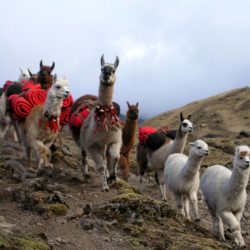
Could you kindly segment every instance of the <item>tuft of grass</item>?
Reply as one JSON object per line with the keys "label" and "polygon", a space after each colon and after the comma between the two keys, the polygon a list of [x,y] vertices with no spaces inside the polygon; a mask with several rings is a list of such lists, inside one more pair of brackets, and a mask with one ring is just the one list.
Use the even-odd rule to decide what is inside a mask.
{"label": "tuft of grass", "polygon": [[53,212],[55,214],[59,216],[61,216],[66,215],[68,211],[68,207],[65,205],[60,203],[56,203],[54,204],[50,204],[49,206],[49,210]]}

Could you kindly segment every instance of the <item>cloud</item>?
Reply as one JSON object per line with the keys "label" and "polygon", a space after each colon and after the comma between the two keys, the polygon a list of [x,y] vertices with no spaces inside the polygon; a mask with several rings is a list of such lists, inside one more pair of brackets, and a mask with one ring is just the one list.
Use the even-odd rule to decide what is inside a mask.
{"label": "cloud", "polygon": [[250,22],[249,12],[250,2],[246,0],[237,1],[227,0],[208,0],[200,1],[196,0],[186,1],[182,0],[172,1],[157,0],[153,1],[137,0],[119,1],[111,0],[103,1],[99,0],[87,1],[74,0],[70,2],[65,0],[36,0],[14,0],[3,2],[1,6],[0,41],[0,64],[1,72],[0,79],[2,83],[8,79],[16,80],[19,73],[18,66],[31,68],[34,73],[38,71],[39,62],[42,58],[45,64],[51,64],[54,60],[56,64],[55,70],[58,75],[65,75],[69,80],[72,92],[75,98],[87,93],[97,94],[100,69],[100,56],[104,53],[106,62],[113,63],[117,54],[121,60],[117,72],[117,82],[115,88],[114,99],[121,104],[122,112],[126,113],[126,101],[133,103],[140,102],[140,114],[149,117],[198,99],[231,89],[248,85],[250,76],[249,70],[250,36],[249,30]]}

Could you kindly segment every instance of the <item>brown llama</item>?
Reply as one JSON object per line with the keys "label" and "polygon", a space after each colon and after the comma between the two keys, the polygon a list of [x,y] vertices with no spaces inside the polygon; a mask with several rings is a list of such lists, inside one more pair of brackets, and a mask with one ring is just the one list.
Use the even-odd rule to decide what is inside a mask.
{"label": "brown llama", "polygon": [[44,165],[46,167],[52,167],[52,165],[49,161],[50,148],[58,134],[60,129],[59,121],[60,119],[61,110],[63,103],[63,99],[68,97],[69,95],[68,81],[65,79],[56,79],[56,75],[54,78],[54,82],[49,91],[44,105],[36,105],[30,112],[25,121],[24,126],[24,142],[26,150],[28,160],[28,164],[30,167],[31,151],[32,148],[36,153],[38,158],[38,168],[40,168]]}
{"label": "brown llama", "polygon": [[138,103],[135,104],[137,105],[130,105],[127,101],[128,109],[126,114],[126,118],[124,126],[122,130],[122,140],[123,142],[120,153],[120,158],[118,164],[118,166],[121,170],[122,178],[126,181],[128,181],[129,173],[129,157],[130,151],[132,148],[135,142],[135,133],[138,121],[138,113],[139,115]]}
{"label": "brown llama", "polygon": [[[94,160],[96,169],[101,175],[103,191],[108,191],[109,189],[107,182],[107,178],[116,179],[117,165],[120,155],[120,151],[122,143],[122,133],[120,121],[115,108],[112,102],[114,89],[114,85],[116,78],[115,73],[119,63],[118,57],[117,56],[114,64],[105,63],[103,55],[101,58],[101,70],[99,92],[97,100],[97,104],[94,105],[89,114],[82,124],[80,134],[80,144],[82,155],[82,162],[84,174],[88,176],[88,167],[86,158],[87,154]],[[107,166],[106,152],[108,147],[109,154],[112,160],[112,171],[110,176]]]}

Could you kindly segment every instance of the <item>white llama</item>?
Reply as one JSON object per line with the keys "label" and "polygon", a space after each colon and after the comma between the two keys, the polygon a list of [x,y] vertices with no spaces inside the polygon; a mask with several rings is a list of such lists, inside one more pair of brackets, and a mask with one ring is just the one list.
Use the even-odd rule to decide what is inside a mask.
{"label": "white llama", "polygon": [[31,148],[37,153],[39,163],[38,167],[39,169],[43,165],[46,167],[52,167],[52,165],[49,161],[49,148],[53,143],[59,132],[59,119],[61,112],[61,108],[63,103],[63,99],[68,97],[70,92],[69,93],[68,81],[65,79],[56,79],[55,75],[53,84],[49,90],[46,100],[44,105],[38,105],[33,108],[27,117],[25,121],[24,128],[24,141],[26,149],[28,160],[30,166]]}
{"label": "white llama", "polygon": [[102,181],[102,187],[105,192],[109,190],[107,182],[109,175],[107,167],[106,151],[108,147],[110,156],[112,160],[113,169],[110,177],[116,179],[116,171],[117,165],[120,155],[120,150],[122,143],[122,133],[119,119],[116,113],[116,111],[112,103],[114,87],[114,85],[116,78],[115,73],[119,63],[118,57],[117,56],[114,64],[107,64],[104,60],[104,56],[101,57],[101,70],[99,92],[97,100],[97,104],[91,111],[86,120],[82,124],[80,136],[80,143],[82,154],[82,161],[85,174],[88,174],[88,167],[86,159],[86,152],[94,160],[96,168],[101,175]]}
{"label": "white llama", "polygon": [[224,231],[228,228],[233,234],[235,243],[239,247],[246,247],[241,232],[240,222],[246,202],[246,195],[247,197],[246,188],[248,183],[250,171],[250,148],[244,144],[240,146],[236,147],[232,171],[225,167],[220,165],[214,165],[207,168],[201,179],[201,188],[213,222],[213,234],[223,241],[225,240]]}
{"label": "white llama", "polygon": [[164,174],[165,183],[169,189],[174,195],[176,202],[176,208],[178,213],[184,216],[189,220],[191,220],[189,212],[189,200],[194,210],[195,220],[199,220],[198,205],[198,201],[197,196],[199,188],[200,182],[200,177],[199,170],[204,156],[208,155],[208,145],[204,141],[200,140],[196,140],[195,142],[188,144],[191,146],[188,158],[186,155],[178,153],[172,154],[170,155],[165,163]]}
{"label": "white llama", "polygon": [[175,139],[169,141],[165,144],[163,144],[160,148],[155,151],[151,153],[149,153],[149,163],[156,172],[158,177],[160,187],[163,200],[167,199],[166,198],[165,196],[164,185],[164,176],[163,178],[164,165],[169,155],[175,153],[183,153],[183,152],[189,132],[190,134],[193,130],[193,125],[191,121],[189,120],[191,116],[188,116],[188,118],[184,118],[182,113],[180,113],[180,122],[181,122],[178,128]]}
{"label": "white llama", "polygon": [[20,73],[18,80],[18,82],[20,82],[24,80],[30,80],[30,76],[31,77],[29,69],[24,68],[26,69],[24,69],[19,67]]}

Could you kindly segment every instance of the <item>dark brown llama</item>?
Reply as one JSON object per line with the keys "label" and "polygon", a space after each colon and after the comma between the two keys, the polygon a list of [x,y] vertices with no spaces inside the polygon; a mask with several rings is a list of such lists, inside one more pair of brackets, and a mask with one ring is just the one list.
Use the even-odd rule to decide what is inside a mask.
{"label": "dark brown llama", "polygon": [[129,173],[129,154],[135,142],[135,133],[138,121],[138,117],[139,111],[138,106],[138,102],[134,105],[130,105],[128,101],[127,104],[128,106],[128,110],[126,114],[126,118],[124,126],[122,130],[122,138],[123,142],[120,153],[120,157],[118,165],[118,168],[120,168],[122,177],[125,181],[128,181]]}
{"label": "dark brown llama", "polygon": [[38,73],[37,74],[37,82],[41,84],[42,89],[48,89],[52,86],[53,80],[53,75],[51,74],[55,66],[55,65],[54,61],[51,66],[49,66],[43,65],[42,59],[40,62],[40,69]]}

